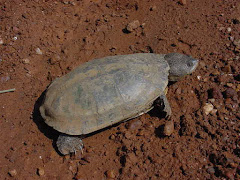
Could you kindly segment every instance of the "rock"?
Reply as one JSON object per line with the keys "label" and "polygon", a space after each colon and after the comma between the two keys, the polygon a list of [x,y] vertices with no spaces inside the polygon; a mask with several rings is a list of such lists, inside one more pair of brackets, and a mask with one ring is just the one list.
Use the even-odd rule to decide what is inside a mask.
{"label": "rock", "polygon": [[150,11],[152,11],[156,10],[157,7],[156,6],[152,6],[150,9]]}
{"label": "rock", "polygon": [[132,120],[134,121],[131,121],[126,124],[126,128],[132,130],[139,129],[141,127],[142,123],[140,120],[135,120],[137,121]]}
{"label": "rock", "polygon": [[215,173],[215,169],[213,167],[209,167],[207,170],[208,173],[210,174],[214,174]]}
{"label": "rock", "polygon": [[41,48],[37,48],[35,49],[36,53],[36,54],[41,55],[43,54],[41,50],[39,49]]}
{"label": "rock", "polygon": [[2,38],[0,36],[0,45],[4,44],[4,42]]}
{"label": "rock", "polygon": [[140,132],[137,133],[138,136],[143,136],[144,135],[144,131],[142,129],[138,131]]}
{"label": "rock", "polygon": [[210,89],[209,94],[209,98],[218,99],[223,99],[223,97],[222,93],[219,88],[213,87],[215,88]]}
{"label": "rock", "polygon": [[87,162],[90,163],[91,159],[92,159],[90,155],[85,155],[82,159]]}
{"label": "rock", "polygon": [[231,21],[233,21],[233,24],[240,24],[240,17],[236,18],[235,18]]}
{"label": "rock", "polygon": [[238,40],[234,40],[233,43],[235,46],[239,47],[240,45],[240,39],[236,39]]}
{"label": "rock", "polygon": [[108,170],[107,172],[106,170],[106,176],[109,178],[113,178],[111,179],[115,178],[115,172],[112,170]]}
{"label": "rock", "polygon": [[23,64],[29,64],[30,62],[31,61],[27,58],[24,58],[22,61]]}
{"label": "rock", "polygon": [[211,103],[207,103],[203,106],[203,110],[206,115],[208,115],[213,109],[213,105]]}
{"label": "rock", "polygon": [[87,153],[89,153],[93,152],[93,148],[92,147],[88,147],[86,150]]}
{"label": "rock", "polygon": [[37,173],[39,176],[43,176],[45,172],[44,173],[44,169],[40,167],[40,168],[37,169]]}
{"label": "rock", "polygon": [[165,134],[163,135],[170,136],[174,131],[174,123],[171,119],[171,121],[167,121],[164,127],[163,133]]}
{"label": "rock", "polygon": [[115,135],[113,134],[111,135],[110,135],[109,139],[114,140],[115,139]]}
{"label": "rock", "polygon": [[232,30],[231,27],[228,27],[227,30],[229,32],[233,31]]}
{"label": "rock", "polygon": [[132,32],[140,26],[140,22],[137,20],[134,21],[128,24],[126,28],[128,30],[126,31]]}
{"label": "rock", "polygon": [[222,71],[223,71],[227,73],[231,73],[231,67],[232,66],[228,65],[224,67],[223,66]]}
{"label": "rock", "polygon": [[13,169],[9,171],[8,174],[12,177],[16,176],[17,174],[17,173],[16,169]]}
{"label": "rock", "polygon": [[131,135],[132,136],[130,132],[128,131],[126,131],[125,134],[125,138],[127,139],[131,139]]}
{"label": "rock", "polygon": [[56,54],[55,54],[48,60],[51,65],[55,64],[61,60],[60,56]]}
{"label": "rock", "polygon": [[228,88],[224,93],[225,98],[230,98],[234,100],[237,100],[237,93],[234,89],[230,88]]}
{"label": "rock", "polygon": [[187,0],[179,0],[179,3],[182,5],[186,5],[187,4]]}
{"label": "rock", "polygon": [[235,174],[235,171],[231,169],[232,170],[228,170],[225,172],[225,176],[230,180],[234,180],[235,178],[234,179]]}

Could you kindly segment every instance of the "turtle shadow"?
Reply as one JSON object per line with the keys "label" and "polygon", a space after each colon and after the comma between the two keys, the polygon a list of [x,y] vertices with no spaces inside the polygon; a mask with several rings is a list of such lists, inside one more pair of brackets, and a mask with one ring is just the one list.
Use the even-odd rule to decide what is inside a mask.
{"label": "turtle shadow", "polygon": [[46,124],[43,119],[40,113],[39,107],[40,107],[44,99],[44,98],[46,91],[46,89],[40,96],[37,100],[34,105],[34,109],[32,115],[33,113],[33,120],[34,122],[37,126],[40,131],[48,138],[54,141],[53,146],[55,146],[55,143],[59,135],[59,132],[55,130],[51,127]]}

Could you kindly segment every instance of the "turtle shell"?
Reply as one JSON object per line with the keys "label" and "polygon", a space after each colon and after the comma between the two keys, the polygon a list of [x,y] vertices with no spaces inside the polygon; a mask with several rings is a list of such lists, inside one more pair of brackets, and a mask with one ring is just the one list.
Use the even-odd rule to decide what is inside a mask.
{"label": "turtle shell", "polygon": [[78,135],[87,134],[101,129],[127,119],[135,117],[149,110],[154,100],[163,94],[168,82],[168,77],[169,65],[164,59],[164,55],[148,53],[140,53],[138,54],[111,56],[90,61],[78,67],[74,70],[64,76],[53,81],[46,91],[45,98],[40,110],[42,116],[47,124],[60,132],[72,135]]}

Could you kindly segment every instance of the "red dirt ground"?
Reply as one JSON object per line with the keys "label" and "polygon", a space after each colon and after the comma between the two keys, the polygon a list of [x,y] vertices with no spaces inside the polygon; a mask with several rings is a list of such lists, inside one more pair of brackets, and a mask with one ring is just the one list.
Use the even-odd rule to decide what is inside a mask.
{"label": "red dirt ground", "polygon": [[[240,179],[240,110],[240,61],[239,57],[240,45],[240,2],[236,0],[188,0],[182,4],[176,0],[148,0],[144,1],[108,0],[94,0],[90,1],[72,0],[65,1],[37,0],[28,1],[22,0],[0,0],[0,90],[16,88],[15,92],[4,93],[0,95],[1,104],[0,109],[0,143],[0,179],[56,179],[60,180],[71,179],[85,180],[100,179],[132,179],[139,180],[152,179]],[[162,53],[177,52],[189,54],[200,60],[200,65],[193,74],[169,86],[168,96],[173,112],[174,130],[170,136],[163,136],[162,130],[167,120],[159,117],[159,113],[155,110],[132,120],[107,129],[84,139],[85,149],[83,156],[69,157],[60,156],[55,150],[54,145],[58,133],[44,124],[38,110],[42,99],[41,95],[52,80],[65,74],[79,65],[92,59],[111,55],[137,53],[138,52],[147,52]],[[214,109],[207,116],[204,109],[206,103],[212,104]],[[127,25],[136,20],[140,21],[133,24],[131,32],[126,31]]]}

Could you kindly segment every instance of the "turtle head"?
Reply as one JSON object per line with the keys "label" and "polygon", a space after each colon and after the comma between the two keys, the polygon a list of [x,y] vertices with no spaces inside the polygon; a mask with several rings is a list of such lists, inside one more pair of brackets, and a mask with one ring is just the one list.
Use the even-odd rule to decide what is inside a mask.
{"label": "turtle head", "polygon": [[168,63],[170,67],[169,74],[169,81],[177,81],[182,77],[186,75],[190,74],[197,68],[198,64],[198,60],[193,58],[190,56],[177,53],[169,53],[164,56],[165,59]]}

